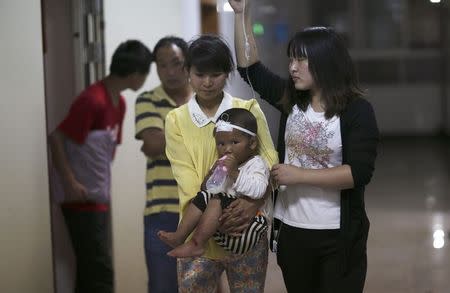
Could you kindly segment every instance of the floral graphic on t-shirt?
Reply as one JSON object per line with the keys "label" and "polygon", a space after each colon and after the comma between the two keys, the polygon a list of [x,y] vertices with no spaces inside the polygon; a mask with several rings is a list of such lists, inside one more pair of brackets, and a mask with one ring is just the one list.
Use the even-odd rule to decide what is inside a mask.
{"label": "floral graphic on t-shirt", "polygon": [[330,162],[330,156],[334,151],[328,147],[329,139],[334,136],[334,131],[327,131],[327,127],[330,121],[316,121],[312,122],[307,118],[305,114],[297,110],[292,113],[288,120],[286,131],[286,147],[289,163],[291,164],[297,161],[301,167],[317,169],[315,168],[326,168]]}

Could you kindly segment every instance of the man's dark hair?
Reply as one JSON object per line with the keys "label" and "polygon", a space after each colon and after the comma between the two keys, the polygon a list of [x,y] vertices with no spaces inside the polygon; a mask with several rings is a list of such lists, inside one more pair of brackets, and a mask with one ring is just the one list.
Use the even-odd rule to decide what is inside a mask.
{"label": "man's dark hair", "polygon": [[112,57],[112,61],[110,65],[110,73],[117,76],[122,77],[126,77],[130,75],[135,73],[144,74],[148,74],[153,57],[151,52],[144,44],[137,40],[129,40],[120,44],[114,53]]}
{"label": "man's dark hair", "polygon": [[153,49],[154,61],[156,61],[156,56],[159,49],[165,47],[172,45],[175,45],[180,48],[182,52],[184,57],[186,56],[188,49],[188,45],[186,41],[181,38],[174,36],[167,36],[165,37],[160,39],[156,44]]}

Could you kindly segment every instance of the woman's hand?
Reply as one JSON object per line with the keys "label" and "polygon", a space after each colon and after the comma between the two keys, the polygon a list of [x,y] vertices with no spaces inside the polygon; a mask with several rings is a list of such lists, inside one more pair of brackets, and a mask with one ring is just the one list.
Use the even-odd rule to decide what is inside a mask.
{"label": "woman's hand", "polygon": [[244,10],[245,5],[249,4],[247,0],[228,0],[228,1],[230,5],[233,9],[236,14],[242,13]]}
{"label": "woman's hand", "polygon": [[220,224],[219,230],[223,232],[232,236],[237,236],[241,234],[249,225],[251,221],[258,211],[264,202],[264,199],[253,200],[247,197],[242,197],[235,200],[225,209],[223,211],[222,215],[219,220]]}
{"label": "woman's hand", "polygon": [[238,163],[234,155],[232,154],[227,154],[225,159],[223,159],[223,163],[224,165],[227,169],[227,173],[230,179],[234,182],[237,178],[239,174],[238,165]]}
{"label": "woman's hand", "polygon": [[298,167],[290,165],[284,164],[278,164],[274,165],[271,171],[271,176],[277,185],[289,185],[296,184],[300,183],[298,178],[301,178],[302,169]]}

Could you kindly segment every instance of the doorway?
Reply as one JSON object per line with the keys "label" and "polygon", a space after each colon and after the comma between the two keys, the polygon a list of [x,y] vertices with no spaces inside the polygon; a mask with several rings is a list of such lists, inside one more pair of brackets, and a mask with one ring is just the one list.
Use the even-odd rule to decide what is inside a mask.
{"label": "doorway", "polygon": [[[44,53],[45,100],[46,105],[47,135],[54,131],[67,113],[71,104],[79,92],[87,86],[105,75],[104,41],[103,26],[103,2],[99,0],[67,1],[48,0],[41,0]],[[59,204],[61,200],[50,155],[49,154],[48,164],[49,168],[50,204],[54,277],[54,284],[55,292],[62,293],[68,293],[73,292],[75,280],[75,260],[70,239]]]}

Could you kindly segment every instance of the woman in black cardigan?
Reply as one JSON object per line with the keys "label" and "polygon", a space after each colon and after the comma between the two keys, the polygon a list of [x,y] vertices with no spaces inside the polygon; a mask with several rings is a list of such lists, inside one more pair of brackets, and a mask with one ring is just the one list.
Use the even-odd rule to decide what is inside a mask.
{"label": "woman in black cardigan", "polygon": [[363,291],[367,267],[366,247],[369,225],[364,204],[364,189],[372,177],[379,134],[373,109],[359,88],[353,63],[345,46],[332,29],[323,27],[308,28],[297,33],[288,44],[287,53],[290,60],[289,68],[290,80],[285,80],[271,72],[260,63],[251,27],[249,12],[249,0],[228,0],[235,11],[235,45],[240,74],[263,98],[287,115],[284,138],[284,164],[273,166],[272,177],[282,187],[276,203],[274,217],[281,222],[279,232],[274,239],[277,243],[277,261],[282,270],[284,280],[289,293],[341,292],[350,293]]}

